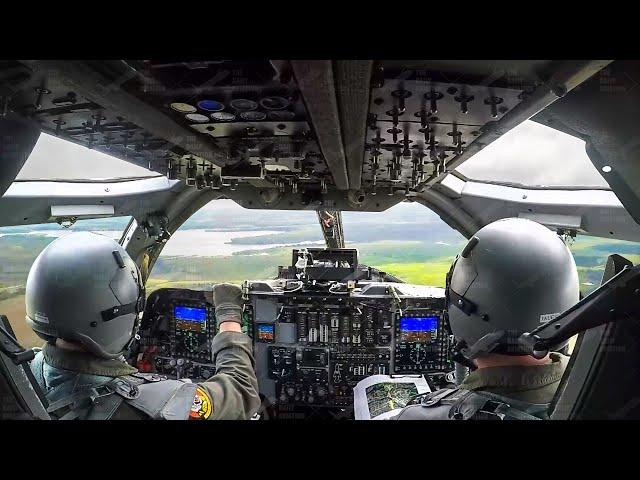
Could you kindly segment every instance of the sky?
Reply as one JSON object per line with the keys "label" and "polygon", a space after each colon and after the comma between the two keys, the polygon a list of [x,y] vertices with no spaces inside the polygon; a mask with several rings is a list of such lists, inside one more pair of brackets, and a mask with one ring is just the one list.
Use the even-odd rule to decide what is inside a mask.
{"label": "sky", "polygon": [[16,179],[94,179],[123,178],[149,176],[155,176],[159,174],[133,164],[71,142],[42,132],[29,158],[18,175]]}
{"label": "sky", "polygon": [[563,185],[608,187],[606,181],[590,161],[585,151],[585,141],[533,121],[526,121],[505,134],[463,163],[457,170],[468,178],[480,180],[490,180],[535,185],[559,186]]}
{"label": "sky", "polygon": [[[527,121],[510,131],[475,155],[458,168],[459,172],[471,179],[511,182],[529,185],[545,185],[609,186],[587,157],[584,141],[535,122]],[[40,137],[31,155],[17,179],[99,179],[123,177],[153,176],[158,174],[146,169],[101,153],[43,133]]]}

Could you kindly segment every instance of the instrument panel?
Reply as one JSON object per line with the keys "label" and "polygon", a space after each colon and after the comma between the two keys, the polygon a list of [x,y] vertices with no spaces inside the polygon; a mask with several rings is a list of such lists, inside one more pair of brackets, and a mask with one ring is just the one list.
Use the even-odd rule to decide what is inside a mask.
{"label": "instrument panel", "polygon": [[[455,368],[449,354],[451,339],[444,315],[445,305],[444,289],[403,283],[382,276],[373,269],[357,264],[357,251],[346,249],[306,249],[293,252],[292,267],[280,267],[278,279],[263,281],[246,281],[243,285],[243,332],[252,338],[258,384],[265,410],[277,418],[307,418],[314,415],[337,414],[349,416],[353,406],[353,388],[364,378],[374,375],[425,375],[431,379],[442,378]],[[181,289],[159,289],[150,294],[139,332],[139,339],[131,350],[129,361],[141,371],[161,374],[173,378],[189,378],[196,382],[207,380],[216,372],[211,347],[216,331],[215,310],[210,292]]]}
{"label": "instrument panel", "polygon": [[298,407],[327,408],[350,408],[353,404],[353,387],[365,377],[378,374],[389,375],[424,374],[450,371],[455,368],[449,356],[450,339],[444,320],[444,289],[388,282],[359,282],[358,287],[348,294],[316,290],[288,292],[286,279],[267,282],[246,282],[245,289],[248,298],[247,307],[253,326],[254,353],[260,392],[274,403],[279,417],[294,416]]}
{"label": "instrument panel", "polygon": [[213,304],[210,298],[210,292],[181,289],[159,289],[150,294],[138,334],[140,339],[132,349],[128,361],[142,372],[155,373],[166,375],[172,378],[190,378],[196,381],[208,379],[216,372],[212,355],[211,344],[216,331],[216,324]]}

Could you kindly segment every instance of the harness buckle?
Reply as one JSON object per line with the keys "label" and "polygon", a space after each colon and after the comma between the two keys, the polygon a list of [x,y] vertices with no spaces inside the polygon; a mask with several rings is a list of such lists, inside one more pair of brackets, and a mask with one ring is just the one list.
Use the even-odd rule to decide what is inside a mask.
{"label": "harness buckle", "polygon": [[91,400],[94,401],[99,398],[104,397],[110,395],[115,391],[106,384],[102,384],[104,385],[99,385],[93,388],[90,397]]}
{"label": "harness buckle", "polygon": [[505,420],[507,414],[504,412],[512,407],[510,404],[490,400],[477,412],[485,415],[498,417],[499,420]]}

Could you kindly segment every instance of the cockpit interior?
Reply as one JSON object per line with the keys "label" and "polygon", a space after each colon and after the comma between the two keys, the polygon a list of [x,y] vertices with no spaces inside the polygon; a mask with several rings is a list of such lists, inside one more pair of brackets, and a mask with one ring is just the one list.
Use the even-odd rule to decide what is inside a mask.
{"label": "cockpit interior", "polygon": [[[350,241],[352,214],[382,215],[401,204],[427,210],[463,242],[484,226],[501,218],[525,218],[544,225],[570,242],[602,238],[613,243],[601,266],[584,259],[584,299],[548,334],[570,336],[570,361],[549,413],[552,420],[639,418],[640,368],[639,284],[634,265],[640,257],[640,187],[639,156],[640,62],[623,60],[250,60],[168,61],[128,60],[0,60],[0,240],[9,241],[12,232],[34,242],[41,237],[28,234],[32,225],[71,230],[84,222],[128,218],[116,237],[139,267],[149,292],[137,336],[125,358],[140,371],[160,377],[204,381],[216,373],[210,345],[217,331],[211,284],[150,283],[155,271],[172,269],[162,260],[183,226],[204,207],[224,201],[268,218],[275,214],[285,230],[296,212],[312,215],[318,242],[295,239],[269,242],[288,251],[262,270],[264,277],[242,278],[243,330],[251,339],[262,405],[256,419],[354,419],[354,387],[372,375],[424,377],[431,391],[457,384],[465,369],[454,360],[446,312],[444,281],[447,268],[432,275],[438,281],[412,279],[385,266]],[[48,418],[44,399],[34,386],[26,361],[31,350],[16,332],[24,318],[3,309],[3,301],[19,294],[22,281],[11,259],[27,254],[25,247],[0,244],[5,251],[0,279],[0,333],[5,346],[0,353],[1,418]],[[532,160],[520,169],[547,179],[534,182],[502,175],[519,164],[515,131],[526,127],[533,137],[540,130],[575,141],[586,164],[570,168],[567,149],[549,161],[545,148],[528,153]],[[67,144],[94,157],[80,155],[75,161],[43,151],[34,161],[37,142]],[[496,144],[511,141],[503,163],[491,164]],[[109,156],[123,165],[119,175],[101,175]],[[228,228],[223,214],[205,231],[211,237]],[[378,231],[393,229],[401,239],[403,224],[379,222]],[[385,265],[420,245],[402,244]],[[241,271],[246,258],[233,253],[228,261]],[[188,267],[195,271],[205,266],[195,260]],[[476,168],[481,156],[487,163],[484,169]]]}

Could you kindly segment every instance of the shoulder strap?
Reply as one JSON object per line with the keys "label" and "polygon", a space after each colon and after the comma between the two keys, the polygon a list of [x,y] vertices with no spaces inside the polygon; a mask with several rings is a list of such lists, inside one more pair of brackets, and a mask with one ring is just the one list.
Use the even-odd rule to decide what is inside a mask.
{"label": "shoulder strap", "polygon": [[196,384],[175,380],[160,380],[156,378],[145,378],[129,376],[115,378],[105,384],[77,391],[51,404],[47,410],[51,415],[60,420],[84,419],[91,420],[107,420],[114,416],[120,405],[124,402],[154,419],[179,420],[184,420],[188,419],[195,394]]}
{"label": "shoulder strap", "polygon": [[483,391],[471,391],[469,390],[460,395],[453,403],[449,413],[449,418],[460,420],[467,420],[471,419],[478,420],[482,419],[487,420],[540,420],[549,417],[545,414],[549,404],[532,404],[516,400],[510,399],[504,396]]}
{"label": "shoulder strap", "polygon": [[112,395],[113,390],[106,384],[78,390],[49,404],[47,411],[52,417],[61,420],[71,420],[79,418],[84,419],[89,415],[93,406],[97,399]]}
{"label": "shoulder strap", "polygon": [[[485,408],[491,408],[495,407],[493,411],[499,416],[504,415],[519,420],[541,420],[549,418],[549,412],[550,403],[543,403],[537,404],[508,398],[502,395],[484,391],[476,391],[476,393],[488,399],[490,405],[485,405]],[[490,404],[495,403],[495,405]]]}
{"label": "shoulder strap", "polygon": [[50,404],[47,410],[52,416],[61,420],[87,419],[92,420],[107,420],[111,418],[125,399],[135,398],[139,395],[138,384],[140,380],[124,377],[117,377],[106,383],[79,390],[68,395]]}
{"label": "shoulder strap", "polygon": [[468,394],[468,391],[459,389],[445,388],[426,394],[418,404],[407,406],[394,418],[400,420],[448,420],[452,418],[449,414],[451,405],[456,404],[460,399]]}
{"label": "shoulder strap", "polygon": [[134,398],[126,400],[129,405],[143,412],[153,419],[176,420],[185,420],[189,418],[189,413],[193,404],[197,385],[193,383],[186,383],[182,381],[169,379],[145,384],[139,386],[139,395]]}
{"label": "shoulder strap", "polygon": [[439,405],[442,401],[458,392],[458,389],[444,388],[446,389],[441,389],[424,396],[421,402],[420,402],[423,407],[431,407]]}

